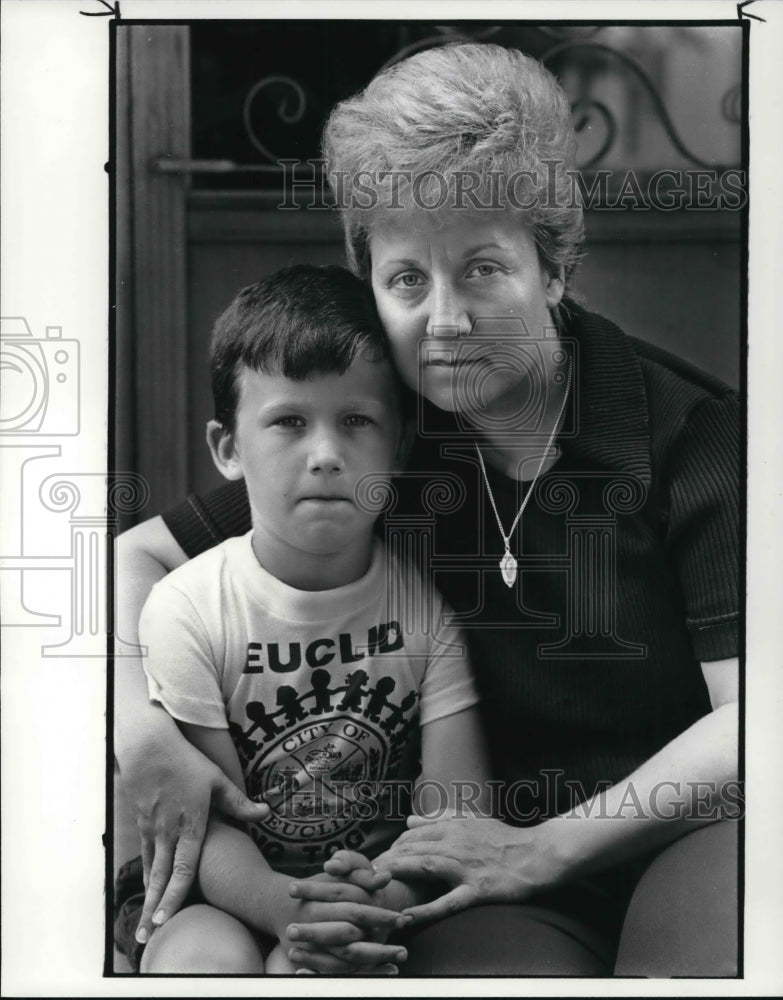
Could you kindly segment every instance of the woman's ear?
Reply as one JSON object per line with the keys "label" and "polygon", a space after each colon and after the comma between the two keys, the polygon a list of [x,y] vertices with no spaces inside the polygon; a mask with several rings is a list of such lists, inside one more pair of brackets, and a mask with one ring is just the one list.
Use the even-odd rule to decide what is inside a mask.
{"label": "woman's ear", "polygon": [[551,310],[559,305],[564,293],[565,287],[565,283],[564,268],[561,266],[556,273],[548,273],[547,279],[546,292],[545,290],[547,308]]}
{"label": "woman's ear", "polygon": [[243,478],[243,471],[240,458],[236,450],[233,435],[224,429],[223,425],[215,420],[209,420],[206,426],[206,438],[214,464],[224,477],[230,480],[238,480]]}

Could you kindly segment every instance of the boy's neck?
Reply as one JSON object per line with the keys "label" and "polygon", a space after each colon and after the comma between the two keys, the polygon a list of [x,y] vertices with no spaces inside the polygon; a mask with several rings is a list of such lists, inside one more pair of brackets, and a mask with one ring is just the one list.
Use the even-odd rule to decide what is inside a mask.
{"label": "boy's neck", "polygon": [[348,549],[330,553],[316,554],[302,551],[270,535],[260,526],[254,525],[252,540],[253,551],[263,569],[289,587],[303,591],[325,591],[345,586],[362,578],[368,571],[372,562],[373,540],[372,534],[358,541]]}

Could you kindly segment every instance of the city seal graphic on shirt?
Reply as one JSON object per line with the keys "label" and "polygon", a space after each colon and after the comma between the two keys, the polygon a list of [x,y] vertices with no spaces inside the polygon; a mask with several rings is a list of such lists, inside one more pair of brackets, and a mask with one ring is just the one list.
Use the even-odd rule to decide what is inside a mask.
{"label": "city seal graphic on shirt", "polygon": [[256,842],[270,862],[284,857],[314,863],[340,847],[359,848],[367,831],[384,814],[405,747],[417,733],[419,691],[411,688],[409,677],[400,691],[400,678],[378,673],[376,660],[374,677],[359,665],[343,671],[319,667],[305,675],[309,686],[301,691],[302,673],[295,678],[300,684],[280,683],[270,690],[268,674],[264,688],[264,700],[248,700],[243,707],[243,725],[234,717],[229,727],[242,762],[249,797],[269,803],[271,815],[250,829]]}

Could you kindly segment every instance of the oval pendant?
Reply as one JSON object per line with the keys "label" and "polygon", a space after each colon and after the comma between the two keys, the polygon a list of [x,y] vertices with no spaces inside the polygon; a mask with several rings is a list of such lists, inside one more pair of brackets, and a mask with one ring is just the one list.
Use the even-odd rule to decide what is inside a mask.
{"label": "oval pendant", "polygon": [[513,586],[517,577],[518,562],[507,548],[503,557],[500,562],[501,573],[504,581],[509,588]]}

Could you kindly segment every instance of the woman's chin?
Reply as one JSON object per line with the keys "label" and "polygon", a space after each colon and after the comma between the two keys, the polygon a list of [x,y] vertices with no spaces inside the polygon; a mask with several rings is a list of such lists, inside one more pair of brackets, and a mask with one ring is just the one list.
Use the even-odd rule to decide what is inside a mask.
{"label": "woman's chin", "polygon": [[484,416],[490,423],[494,422],[493,415],[497,409],[499,417],[509,415],[519,417],[524,409],[520,404],[520,380],[510,378],[505,374],[478,382],[474,374],[472,378],[446,378],[424,379],[418,390],[430,403],[447,412],[460,414],[471,420]]}

